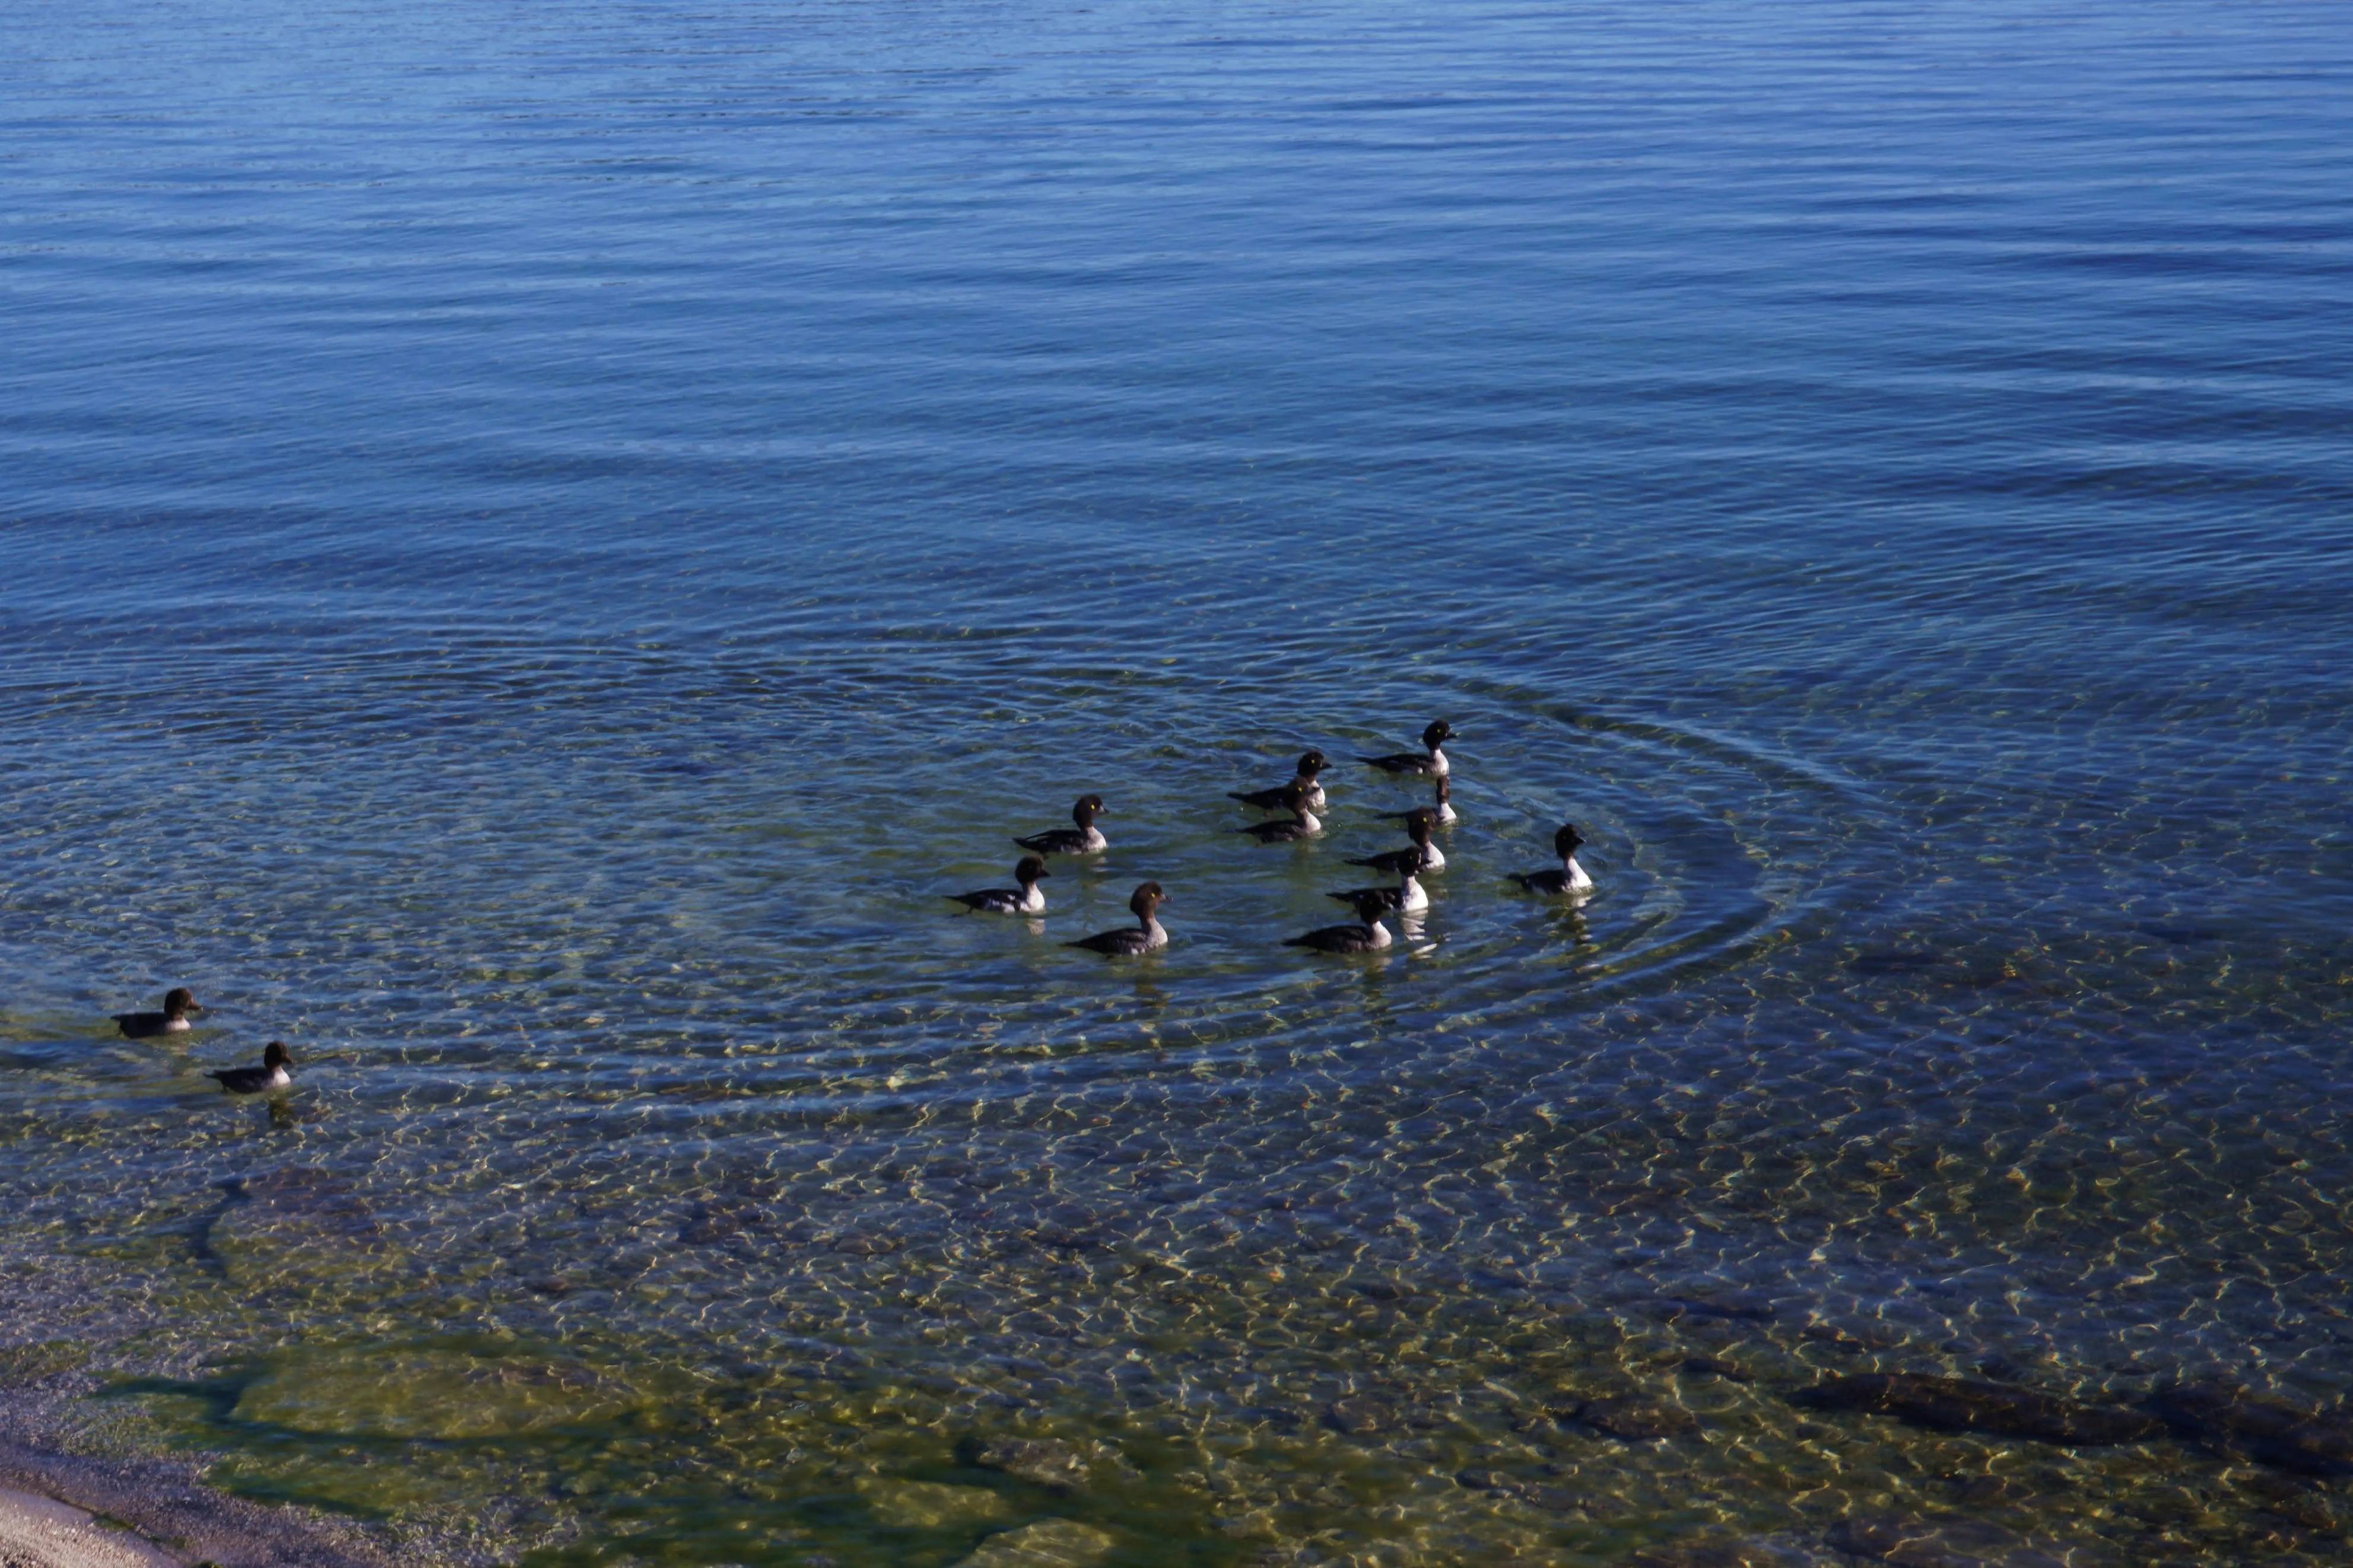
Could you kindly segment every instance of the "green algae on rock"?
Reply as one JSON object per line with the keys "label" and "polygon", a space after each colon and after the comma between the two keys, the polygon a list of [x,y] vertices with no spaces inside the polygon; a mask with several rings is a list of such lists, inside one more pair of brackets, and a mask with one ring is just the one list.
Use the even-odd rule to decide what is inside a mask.
{"label": "green algae on rock", "polygon": [[30,1384],[83,1366],[91,1354],[87,1346],[67,1340],[50,1340],[0,1348],[0,1386]]}
{"label": "green algae on rock", "polygon": [[404,1250],[389,1244],[370,1208],[343,1180],[329,1171],[293,1166],[224,1183],[226,1197],[202,1233],[202,1248],[229,1284],[245,1292],[272,1289],[295,1292],[314,1307],[358,1294],[371,1296],[386,1289],[412,1262]]}
{"label": "green algae on rock", "polygon": [[239,1419],[315,1433],[449,1440],[500,1437],[607,1423],[647,1404],[647,1395],[630,1384],[575,1363],[531,1356],[497,1357],[448,1350],[290,1353],[244,1389],[235,1409]]}
{"label": "green algae on rock", "polygon": [[858,1479],[855,1488],[881,1524],[892,1529],[923,1530],[944,1529],[990,1522],[1002,1518],[1009,1511],[1006,1498],[985,1488],[871,1477]]}
{"label": "green algae on rock", "polygon": [[991,1538],[958,1564],[956,1568],[1092,1568],[1109,1554],[1116,1541],[1107,1531],[1074,1521],[1055,1519],[1041,1521]]}

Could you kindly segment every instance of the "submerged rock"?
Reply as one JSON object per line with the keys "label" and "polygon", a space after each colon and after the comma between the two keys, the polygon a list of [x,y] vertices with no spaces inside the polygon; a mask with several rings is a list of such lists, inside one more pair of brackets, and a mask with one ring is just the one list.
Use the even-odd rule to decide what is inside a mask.
{"label": "submerged rock", "polygon": [[1881,949],[1859,952],[1847,961],[1849,968],[1859,973],[1869,975],[1883,975],[1913,973],[1936,966],[1941,961],[1941,955],[1932,950]]}
{"label": "submerged rock", "polygon": [[491,1438],[606,1424],[648,1403],[648,1394],[627,1384],[574,1363],[528,1356],[491,1356],[439,1350],[382,1352],[363,1348],[345,1351],[294,1352],[245,1387],[234,1410],[237,1419],[321,1434],[450,1440]]}
{"label": "submerged rock", "polygon": [[2170,1429],[2189,1439],[2225,1451],[2241,1452],[2259,1461],[2310,1476],[2327,1478],[2353,1474],[2353,1424],[2342,1412],[2316,1413],[2221,1384],[2192,1383],[2162,1387],[2150,1398],[2150,1407]]}
{"label": "submerged rock", "polygon": [[994,1536],[957,1564],[955,1568],[1092,1568],[1109,1554],[1116,1541],[1109,1531],[1074,1521],[1057,1519],[1043,1521]]}
{"label": "submerged rock", "polygon": [[996,1469],[1038,1485],[1066,1489],[1082,1486],[1089,1478],[1089,1468],[1079,1451],[1068,1444],[1051,1440],[997,1438],[982,1442],[972,1453],[972,1462],[983,1468]]}
{"label": "submerged rock", "polygon": [[932,1530],[987,1523],[1004,1517],[1010,1510],[1005,1497],[986,1488],[868,1477],[856,1481],[856,1489],[880,1523],[892,1529]]}
{"label": "submerged rock", "polygon": [[1326,1419],[1335,1429],[1351,1436],[1374,1436],[1395,1428],[1398,1423],[1398,1412],[1388,1401],[1366,1396],[1357,1396],[1335,1401],[1327,1407]]}
{"label": "submerged rock", "polygon": [[1791,1559],[1779,1550],[1754,1542],[1735,1540],[1707,1539],[1640,1548],[1628,1560],[1630,1568],[1787,1568]]}
{"label": "submerged rock", "polygon": [[2083,1405],[2029,1390],[1968,1380],[1910,1373],[1876,1373],[1834,1378],[1790,1395],[1792,1402],[1807,1408],[1857,1411],[1893,1415],[1915,1425],[1947,1431],[1963,1431],[2072,1446],[2108,1445],[2146,1441],[2164,1434],[2164,1424],[2149,1415],[2127,1409]]}
{"label": "submerged rock", "polygon": [[2069,1550],[2030,1542],[1984,1521],[1957,1519],[1931,1520],[1889,1516],[1858,1516],[1842,1521],[1830,1531],[1829,1542],[1837,1551],[1901,1568],[2082,1568],[2089,1560]]}
{"label": "submerged rock", "polygon": [[1646,1314],[1667,1323],[1713,1321],[1740,1322],[1764,1322],[1775,1317],[1775,1308],[1769,1300],[1760,1295],[1743,1293],[1721,1299],[1667,1297],[1656,1298],[1642,1307]]}
{"label": "submerged rock", "polygon": [[339,1175],[318,1168],[291,1166],[223,1182],[221,1205],[197,1229],[192,1240],[197,1258],[246,1293],[288,1290],[314,1304],[388,1289],[391,1277],[406,1272],[406,1256],[385,1237],[368,1205]]}
{"label": "submerged rock", "polygon": [[1715,1377],[1743,1384],[1752,1382],[1751,1375],[1736,1363],[1718,1357],[1693,1356],[1684,1359],[1680,1364],[1680,1370],[1687,1375],[1697,1377]]}
{"label": "submerged rock", "polygon": [[1621,1441],[1650,1441],[1688,1436],[1698,1432],[1700,1423],[1687,1412],[1672,1405],[1634,1396],[1623,1396],[1587,1401],[1566,1414],[1572,1419]]}
{"label": "submerged rock", "polygon": [[1514,1477],[1499,1471],[1472,1469],[1460,1472],[1454,1477],[1458,1484],[1471,1489],[1488,1491],[1512,1499],[1546,1511],[1564,1514],[1582,1514],[1587,1511],[1585,1496],[1567,1488]]}

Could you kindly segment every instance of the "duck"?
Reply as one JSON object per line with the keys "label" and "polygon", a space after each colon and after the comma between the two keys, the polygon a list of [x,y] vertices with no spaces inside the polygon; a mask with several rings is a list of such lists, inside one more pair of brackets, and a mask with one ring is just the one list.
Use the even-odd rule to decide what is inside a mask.
{"label": "duck", "polygon": [[1421,734],[1424,752],[1402,752],[1381,756],[1359,756],[1359,761],[1382,771],[1393,773],[1443,776],[1451,773],[1451,764],[1440,748],[1441,742],[1454,737],[1451,726],[1445,720],[1437,720],[1426,726]]}
{"label": "duck", "polygon": [[1359,922],[1322,928],[1285,941],[1284,945],[1302,947],[1324,952],[1348,954],[1379,952],[1392,946],[1392,938],[1380,918],[1385,911],[1382,900],[1390,894],[1390,889],[1362,889],[1352,895]]}
{"label": "duck", "polygon": [[1250,825],[1235,831],[1252,837],[1261,844],[1297,842],[1322,833],[1323,824],[1310,809],[1308,793],[1295,782],[1284,787],[1282,804],[1293,813],[1291,820],[1263,822]]}
{"label": "duck", "polygon": [[164,994],[162,1012],[134,1011],[111,1016],[124,1037],[133,1039],[147,1038],[190,1029],[188,1015],[206,1011],[195,1002],[190,988],[174,987]]}
{"label": "duck", "polygon": [[1299,758],[1294,779],[1285,785],[1246,792],[1228,792],[1230,798],[1260,809],[1275,809],[1287,807],[1287,792],[1294,786],[1305,791],[1310,810],[1322,810],[1328,805],[1325,794],[1318,780],[1318,775],[1328,764],[1328,759],[1318,750],[1310,749]]}
{"label": "duck", "polygon": [[1167,933],[1155,918],[1156,908],[1167,899],[1157,881],[1147,881],[1136,887],[1128,905],[1138,920],[1137,927],[1116,929],[1067,943],[1071,947],[1080,948],[1108,955],[1133,955],[1154,952],[1168,944]]}
{"label": "duck", "polygon": [[1405,824],[1412,843],[1409,847],[1349,860],[1345,863],[1402,876],[1410,867],[1417,875],[1443,871],[1447,862],[1442,852],[1431,840],[1438,816],[1430,807],[1419,807],[1406,815]]}
{"label": "duck", "polygon": [[1511,873],[1511,879],[1527,891],[1555,896],[1584,894],[1594,890],[1595,883],[1576,859],[1576,850],[1585,843],[1573,824],[1564,824],[1554,836],[1554,848],[1563,862],[1561,868],[1528,873]]}
{"label": "duck", "polygon": [[1012,872],[1018,889],[992,889],[946,896],[974,911],[1009,914],[1041,915],[1046,910],[1046,900],[1037,883],[1050,877],[1040,857],[1034,854],[1022,857]]}
{"label": "duck", "polygon": [[1039,854],[1092,854],[1107,848],[1107,839],[1094,825],[1096,818],[1108,814],[1101,795],[1090,793],[1076,799],[1071,814],[1075,827],[1049,830],[1013,840],[1018,846]]}
{"label": "duck", "polygon": [[1399,886],[1394,889],[1376,888],[1328,892],[1326,896],[1335,900],[1352,904],[1367,900],[1374,901],[1385,912],[1392,911],[1414,915],[1427,910],[1430,901],[1427,892],[1416,879],[1421,868],[1418,858],[1412,866],[1399,868]]}
{"label": "duck", "polygon": [[[1430,808],[1435,815],[1435,820],[1438,826],[1450,826],[1459,821],[1460,817],[1451,804],[1451,776],[1441,773],[1433,777],[1433,803]],[[1413,813],[1409,810],[1382,814],[1386,819],[1401,820],[1409,817]]]}
{"label": "duck", "polygon": [[218,1080],[227,1093],[252,1094],[286,1088],[292,1082],[288,1069],[290,1055],[284,1042],[271,1041],[266,1045],[262,1066],[210,1070],[206,1075]]}

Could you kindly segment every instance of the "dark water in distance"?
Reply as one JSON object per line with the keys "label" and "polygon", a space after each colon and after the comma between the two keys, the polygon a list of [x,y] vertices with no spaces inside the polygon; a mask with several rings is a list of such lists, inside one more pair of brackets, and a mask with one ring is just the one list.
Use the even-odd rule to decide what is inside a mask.
{"label": "dark water in distance", "polygon": [[[2337,5],[1261,5],[16,2],[0,29],[0,1373],[93,1383],[110,1441],[213,1454],[221,1484],[389,1521],[423,1560],[844,1565],[1043,1562],[1041,1542],[1110,1565],[1606,1563],[1674,1546],[1821,1563],[1895,1518],[2008,1564],[2338,1561],[2347,1488],[2177,1441],[2073,1449],[1797,1409],[1786,1394],[1831,1373],[1952,1373],[2105,1404],[2211,1374],[2314,1409],[2353,1394],[2348,1221],[2353,714],[2353,16]],[[1279,781],[1300,749],[1392,750],[1440,713],[1456,725],[1458,825],[1420,933],[1376,963],[1307,959],[1277,939],[1326,921],[1415,792],[1344,765],[1316,847],[1257,849],[1222,791]],[[1058,865],[1042,928],[944,914],[1086,788],[1110,798],[1108,856]],[[1166,954],[1109,967],[1059,942],[1113,924],[1144,876],[1171,889]],[[215,1011],[179,1046],[111,1040],[104,1017],[185,981]],[[1512,889],[1568,817],[1601,887],[1575,910]],[[274,1115],[199,1076],[290,1039],[301,1085]],[[1557,1413],[1624,1395],[1696,1420],[1685,1436],[1630,1442]],[[1008,1436],[1068,1445],[1058,1471],[984,1451]]]}

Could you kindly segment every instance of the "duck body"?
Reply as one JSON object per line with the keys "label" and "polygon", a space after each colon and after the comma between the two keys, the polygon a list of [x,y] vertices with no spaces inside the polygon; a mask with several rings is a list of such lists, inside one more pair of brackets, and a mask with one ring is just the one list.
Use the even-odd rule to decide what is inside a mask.
{"label": "duck body", "polygon": [[1101,831],[1091,826],[1084,829],[1055,829],[1013,839],[1018,846],[1040,854],[1075,855],[1100,852],[1108,847],[1107,840]]}
{"label": "duck body", "polygon": [[1402,872],[1398,888],[1365,889],[1329,892],[1326,896],[1335,900],[1352,904],[1361,899],[1373,900],[1383,913],[1418,914],[1427,910],[1430,903],[1429,895],[1418,881],[1415,871]]}
{"label": "duck body", "polygon": [[1119,928],[1072,942],[1067,945],[1109,955],[1137,955],[1166,947],[1168,941],[1167,932],[1155,919],[1144,921],[1137,927]]}
{"label": "duck body", "polygon": [[1324,826],[1309,808],[1309,793],[1298,781],[1283,787],[1280,804],[1293,813],[1291,820],[1257,823],[1235,831],[1251,837],[1261,844],[1296,842],[1321,833]]}
{"label": "duck body", "polygon": [[974,912],[1024,915],[1043,915],[1047,902],[1038,882],[1050,876],[1039,855],[1026,856],[1016,867],[1015,875],[1019,886],[1015,889],[992,889],[947,896]]}
{"label": "duck body", "polygon": [[1562,862],[1561,868],[1527,873],[1513,873],[1512,879],[1527,891],[1555,897],[1581,895],[1593,891],[1596,884],[1577,860],[1576,850],[1586,844],[1573,824],[1564,824],[1555,834],[1554,847]]}
{"label": "duck body", "polygon": [[1285,785],[1249,792],[1229,792],[1230,798],[1259,809],[1278,809],[1283,807],[1285,793],[1295,786],[1303,792],[1309,809],[1321,810],[1328,805],[1328,798],[1323,787],[1315,780],[1303,775]]}
{"label": "duck body", "polygon": [[1300,759],[1294,778],[1288,784],[1248,792],[1229,792],[1229,797],[1253,807],[1269,810],[1288,808],[1291,792],[1296,790],[1304,795],[1307,807],[1319,811],[1327,807],[1327,796],[1317,777],[1328,763],[1321,752],[1310,751]]}
{"label": "duck body", "polygon": [[1359,756],[1359,761],[1378,770],[1396,774],[1447,777],[1451,773],[1451,764],[1441,748],[1441,742],[1453,737],[1450,723],[1440,719],[1427,726],[1422,734],[1424,749],[1421,752],[1400,752],[1379,756]]}
{"label": "duck body", "polygon": [[1261,844],[1294,842],[1316,836],[1324,830],[1319,818],[1303,806],[1292,820],[1254,824],[1235,831],[1251,837]]}
{"label": "duck body", "polygon": [[1381,922],[1381,898],[1394,892],[1390,889],[1367,889],[1347,895],[1357,908],[1358,922],[1321,928],[1285,941],[1285,944],[1334,954],[1360,954],[1383,951],[1393,945],[1389,931]]}
{"label": "duck body", "polygon": [[1409,849],[1386,849],[1377,855],[1367,855],[1363,859],[1348,861],[1350,866],[1363,866],[1376,871],[1387,871],[1391,877],[1403,877],[1409,865],[1413,868],[1416,875],[1428,871],[1442,871],[1446,869],[1446,855],[1434,844],[1426,846],[1417,845]]}
{"label": "duck body", "polygon": [[1553,896],[1589,893],[1596,884],[1572,856],[1561,868],[1528,873],[1514,873],[1511,879],[1527,891]]}
{"label": "duck body", "polygon": [[1447,858],[1431,838],[1438,818],[1432,807],[1418,807],[1406,815],[1406,825],[1412,842],[1408,847],[1349,860],[1347,864],[1367,868],[1402,878],[1411,874],[1418,875],[1443,871]]}
{"label": "duck body", "polygon": [[206,1075],[216,1079],[227,1092],[243,1095],[255,1094],[289,1087],[292,1081],[287,1067],[291,1058],[283,1043],[272,1041],[267,1047],[262,1066],[211,1070]]}
{"label": "duck body", "polygon": [[190,1029],[188,1013],[203,1011],[186,987],[175,987],[166,994],[163,1012],[137,1011],[111,1016],[123,1037],[133,1039],[150,1038]]}
{"label": "duck body", "polygon": [[1446,776],[1451,773],[1451,763],[1441,750],[1433,748],[1426,753],[1406,752],[1363,757],[1358,760],[1368,765],[1388,773],[1409,775]]}
{"label": "duck body", "polygon": [[973,911],[1003,914],[1039,915],[1045,912],[1046,903],[1042,890],[1034,885],[1025,889],[991,889],[948,896]]}
{"label": "duck body", "polygon": [[1072,808],[1073,827],[1054,829],[1012,840],[1019,847],[1040,855],[1074,855],[1098,853],[1108,847],[1107,839],[1094,825],[1098,816],[1108,814],[1101,797],[1092,794],[1080,797]]}
{"label": "duck body", "polygon": [[1110,956],[1137,955],[1159,950],[1168,944],[1168,934],[1156,920],[1156,909],[1166,898],[1157,881],[1148,881],[1137,887],[1128,905],[1139,922],[1136,926],[1103,932],[1065,944]]}

